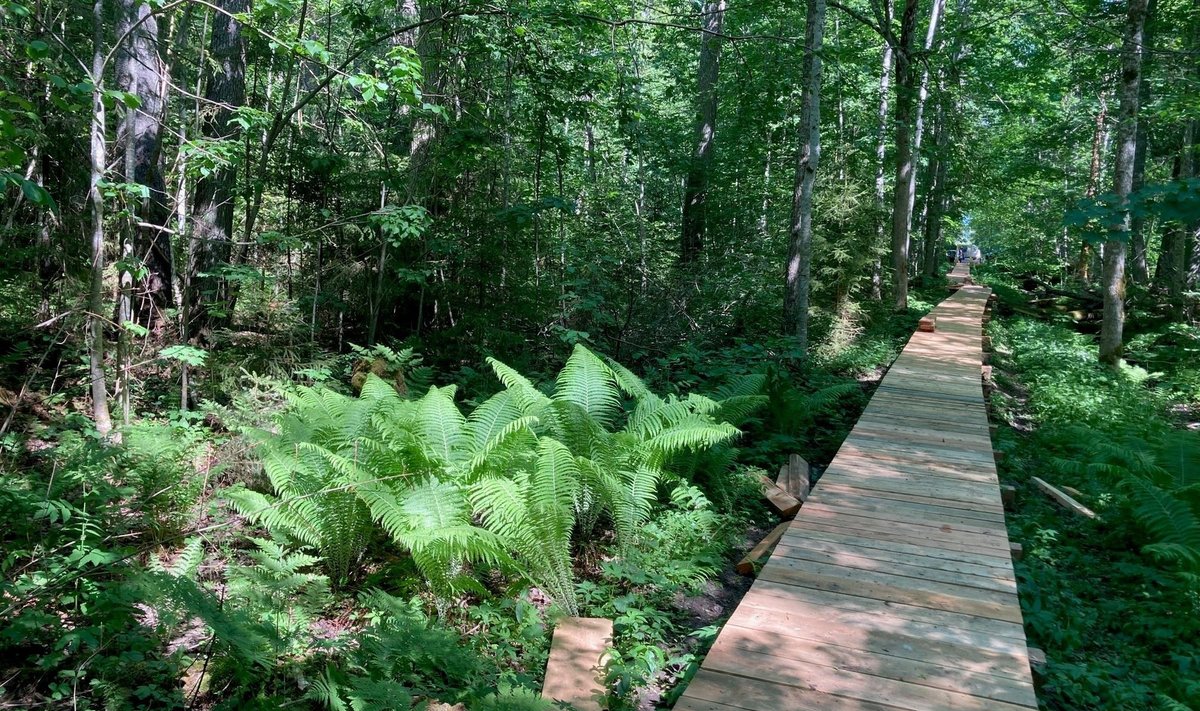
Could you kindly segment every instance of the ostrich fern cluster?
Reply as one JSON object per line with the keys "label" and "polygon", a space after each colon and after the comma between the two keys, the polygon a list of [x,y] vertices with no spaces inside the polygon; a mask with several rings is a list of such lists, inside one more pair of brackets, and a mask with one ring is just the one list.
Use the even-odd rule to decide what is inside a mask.
{"label": "ostrich fern cluster", "polygon": [[257,433],[271,494],[238,488],[228,494],[241,513],[272,531],[315,549],[332,581],[347,581],[378,526],[410,555],[436,593],[448,594],[480,585],[469,573],[472,564],[503,568],[527,579],[572,613],[577,612],[571,556],[573,537],[590,533],[600,521],[610,522],[620,552],[628,551],[650,516],[666,478],[726,464],[733,457],[729,444],[740,432],[734,427],[764,403],[761,376],[734,382],[713,396],[659,397],[628,370],[577,345],[548,395],[522,374],[494,359],[489,362],[504,388],[465,416],[455,403],[455,387],[432,387],[417,400],[405,399],[387,382],[370,375],[356,398],[323,387],[301,388],[291,395],[292,406],[275,431]]}

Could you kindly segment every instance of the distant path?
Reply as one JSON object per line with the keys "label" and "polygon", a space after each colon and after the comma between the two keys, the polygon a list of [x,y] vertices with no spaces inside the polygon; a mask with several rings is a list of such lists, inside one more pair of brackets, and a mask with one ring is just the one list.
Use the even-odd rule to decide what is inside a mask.
{"label": "distant path", "polygon": [[[924,711],[1017,710],[1037,708],[981,385],[981,322],[990,290],[967,284],[935,309],[936,332],[916,332],[886,375],[863,414],[734,613],[675,708],[684,711],[832,709],[839,711]],[[957,266],[951,277],[968,277],[966,264]]]}

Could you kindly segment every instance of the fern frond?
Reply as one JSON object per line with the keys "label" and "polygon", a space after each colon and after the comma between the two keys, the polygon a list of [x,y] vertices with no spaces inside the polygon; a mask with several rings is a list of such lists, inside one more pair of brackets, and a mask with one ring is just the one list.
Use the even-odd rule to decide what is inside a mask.
{"label": "fern frond", "polygon": [[1200,517],[1186,503],[1144,479],[1134,477],[1127,480],[1134,494],[1132,498],[1134,516],[1156,542],[1143,547],[1144,551],[1162,561],[1178,564],[1184,569],[1194,572],[1200,569]]}
{"label": "fern frond", "polygon": [[580,344],[576,344],[572,353],[557,378],[554,399],[567,401],[577,404],[590,416],[607,428],[613,427],[621,410],[620,395],[611,368],[590,351]]}
{"label": "fern frond", "polygon": [[418,428],[424,442],[437,459],[447,464],[455,460],[457,451],[466,442],[465,430],[466,420],[454,402],[455,385],[442,388],[431,387],[427,394],[418,401]]}

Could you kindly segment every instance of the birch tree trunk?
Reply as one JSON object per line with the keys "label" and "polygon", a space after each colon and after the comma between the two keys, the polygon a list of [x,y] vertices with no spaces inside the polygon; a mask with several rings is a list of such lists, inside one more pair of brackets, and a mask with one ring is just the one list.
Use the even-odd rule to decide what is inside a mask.
{"label": "birch tree trunk", "polygon": [[790,233],[791,239],[786,271],[786,289],[784,309],[784,329],[794,335],[796,348],[806,355],[808,348],[809,313],[809,298],[811,282],[813,194],[820,155],[820,95],[822,71],[821,55],[826,8],[825,0],[807,0],[805,56],[803,64],[804,82],[801,99],[800,144],[797,153],[796,170]]}
{"label": "birch tree trunk", "polygon": [[[873,246],[875,252],[872,256],[871,298],[876,301],[882,301],[882,252],[885,241],[886,158],[888,106],[894,51],[891,40],[885,40],[882,52],[882,66],[879,84],[879,105],[877,115],[876,166],[875,187],[876,238]],[[883,15],[885,22],[890,26],[893,19],[893,9],[892,0],[884,0]]]}
{"label": "birch tree trunk", "polygon": [[[1131,217],[1130,246],[1130,281],[1139,284],[1146,284],[1149,280],[1147,256],[1147,241],[1143,230],[1144,218],[1140,213]],[[1150,83],[1146,78],[1152,69],[1153,61],[1153,35],[1151,31],[1157,0],[1148,0],[1142,44],[1143,55],[1139,91],[1139,106],[1147,106],[1150,101]],[[1149,138],[1147,122],[1138,122],[1131,191],[1137,192],[1144,186],[1145,168],[1149,146]]]}
{"label": "birch tree trunk", "polygon": [[908,310],[908,265],[909,225],[911,214],[911,196],[914,159],[912,140],[912,123],[916,89],[912,55],[915,38],[916,17],[920,0],[906,0],[901,20],[901,32],[896,55],[896,172],[893,192],[892,231],[891,241],[893,276],[893,308],[898,311]]}
{"label": "birch tree trunk", "polygon": [[914,210],[918,172],[920,168],[920,157],[925,125],[924,110],[927,99],[930,76],[929,61],[941,19],[945,9],[945,0],[933,0],[930,18],[923,47],[925,60],[916,101],[913,140],[913,165],[909,178],[910,184],[908,189],[909,199],[909,234],[913,229],[912,218]]}
{"label": "birch tree trunk", "polygon": [[104,43],[105,33],[104,0],[93,0],[93,53],[91,69],[92,95],[92,115],[90,125],[90,174],[88,198],[91,220],[91,272],[88,327],[90,391],[92,399],[92,412],[97,431],[106,437],[112,430],[112,422],[109,410],[104,363],[105,357],[103,279],[105,268],[105,245],[104,206],[101,184],[105,177],[107,158],[106,127],[103,81],[105,58]]}
{"label": "birch tree trunk", "polygon": [[703,7],[701,46],[697,74],[697,105],[695,125],[695,143],[685,183],[682,217],[682,232],[680,250],[680,261],[685,263],[695,261],[700,256],[707,227],[706,211],[711,165],[713,160],[718,106],[717,90],[723,21],[727,5],[726,0],[708,0]]}
{"label": "birch tree trunk", "polygon": [[1119,222],[1113,227],[1105,244],[1103,263],[1104,304],[1099,353],[1101,362],[1115,366],[1121,359],[1123,344],[1125,273],[1132,218],[1126,208],[1133,181],[1133,166],[1135,158],[1142,60],[1144,51],[1143,36],[1148,0],[1128,0],[1127,19],[1123,43],[1119,109],[1113,191],[1122,204],[1123,213]]}

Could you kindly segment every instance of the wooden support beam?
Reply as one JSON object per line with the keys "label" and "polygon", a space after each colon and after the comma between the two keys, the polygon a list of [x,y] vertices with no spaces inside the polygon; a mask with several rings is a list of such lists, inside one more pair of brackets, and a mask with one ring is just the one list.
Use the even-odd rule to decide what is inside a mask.
{"label": "wooden support beam", "polygon": [[782,518],[789,519],[794,517],[801,507],[802,502],[778,486],[765,476],[760,476],[764,495],[772,507]]}
{"label": "wooden support beam", "polygon": [[753,547],[736,565],[737,573],[744,575],[752,575],[755,570],[755,563],[767,556],[787,530],[789,526],[788,521],[778,525]]}
{"label": "wooden support beam", "polygon": [[1000,488],[1002,503],[1005,508],[1008,509],[1014,505],[1017,491],[1015,486],[1009,485],[1002,485],[998,488]]}
{"label": "wooden support beam", "polygon": [[999,426],[995,424],[989,424],[989,435],[994,437],[999,431]]}
{"label": "wooden support beam", "polygon": [[929,315],[921,318],[918,324],[918,330],[924,332],[934,332],[936,329],[936,316]]}
{"label": "wooden support beam", "polygon": [[1013,561],[1021,561],[1023,558],[1023,547],[1021,543],[1010,542],[1010,553]]}
{"label": "wooden support beam", "polygon": [[990,336],[984,335],[981,340],[982,349],[986,352],[991,352],[992,348],[992,344]]}
{"label": "wooden support beam", "polygon": [[560,620],[554,630],[542,693],[542,697],[550,701],[566,702],[579,711],[600,711],[607,706],[601,703],[606,696],[605,675],[605,655],[612,644],[613,624],[611,620],[599,618],[567,617]]}
{"label": "wooden support beam", "polygon": [[1005,456],[1005,452],[998,450],[993,449],[992,453],[994,460],[997,464],[1004,460]]}
{"label": "wooden support beam", "polygon": [[1069,510],[1079,515],[1094,519],[1097,515],[1093,511],[1081,504],[1073,498],[1061,490],[1049,484],[1043,480],[1037,477],[1032,477],[1032,480],[1035,485],[1058,503]]}
{"label": "wooden support beam", "polygon": [[1043,650],[1037,648],[1027,647],[1028,657],[1030,662],[1031,670],[1038,674],[1042,672],[1046,664],[1046,656]]}
{"label": "wooden support beam", "polygon": [[988,365],[981,365],[981,378],[983,382],[988,384],[992,383],[993,375],[993,370],[994,366]]}

